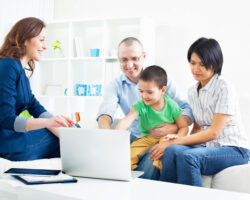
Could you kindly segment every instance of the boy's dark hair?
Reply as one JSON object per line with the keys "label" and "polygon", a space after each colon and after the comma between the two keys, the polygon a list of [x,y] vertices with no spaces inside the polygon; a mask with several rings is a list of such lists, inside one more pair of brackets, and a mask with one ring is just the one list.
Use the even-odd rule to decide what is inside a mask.
{"label": "boy's dark hair", "polygon": [[152,65],[143,70],[141,76],[140,75],[140,80],[147,81],[154,81],[160,89],[167,85],[167,75],[166,71],[162,68],[156,65]]}
{"label": "boy's dark hair", "polygon": [[188,51],[187,57],[189,62],[190,62],[192,53],[196,53],[199,57],[201,61],[207,70],[212,68],[213,70],[214,68],[214,73],[217,73],[219,76],[221,73],[223,62],[223,56],[221,48],[219,44],[215,39],[200,38],[194,42],[190,47]]}

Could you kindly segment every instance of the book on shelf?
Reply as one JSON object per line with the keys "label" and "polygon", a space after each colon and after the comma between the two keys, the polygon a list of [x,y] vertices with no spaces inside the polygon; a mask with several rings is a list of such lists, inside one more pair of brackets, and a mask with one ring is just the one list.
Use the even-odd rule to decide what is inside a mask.
{"label": "book on shelf", "polygon": [[76,57],[83,57],[84,56],[83,52],[82,39],[81,37],[75,37],[74,39],[75,47]]}

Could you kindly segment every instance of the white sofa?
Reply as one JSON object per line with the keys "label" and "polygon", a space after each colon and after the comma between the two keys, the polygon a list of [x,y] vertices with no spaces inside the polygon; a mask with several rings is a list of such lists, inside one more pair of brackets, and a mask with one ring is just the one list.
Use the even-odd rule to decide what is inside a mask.
{"label": "white sofa", "polygon": [[[233,191],[250,193],[250,163],[245,165],[235,166],[227,168],[213,176],[203,176],[203,183],[204,187],[220,189]],[[59,158],[49,159],[44,159],[33,161],[17,162],[13,162],[0,158],[0,176],[3,171],[11,167],[36,168],[57,169],[61,169],[61,162]],[[242,119],[246,128],[250,120],[250,109],[248,107],[250,100],[250,96],[245,96],[240,99],[240,104],[242,115]],[[83,127],[88,128],[96,128],[97,124],[94,119],[83,120]],[[248,136],[250,139],[250,132],[248,132]]]}

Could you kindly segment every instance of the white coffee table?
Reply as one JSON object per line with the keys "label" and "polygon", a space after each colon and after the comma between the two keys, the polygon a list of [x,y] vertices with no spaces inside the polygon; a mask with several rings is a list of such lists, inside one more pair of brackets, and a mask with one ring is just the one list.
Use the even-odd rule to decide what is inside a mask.
{"label": "white coffee table", "polygon": [[10,200],[41,200],[77,200],[81,199],[88,200],[157,200],[165,199],[172,200],[214,200],[218,199],[233,200],[250,200],[250,194],[233,192],[204,188],[181,185],[143,179],[139,179],[129,182],[94,179],[82,178],[78,178],[78,183],[58,184],[36,185],[28,186],[11,177],[5,177],[0,179],[0,199],[3,200],[7,199]]}

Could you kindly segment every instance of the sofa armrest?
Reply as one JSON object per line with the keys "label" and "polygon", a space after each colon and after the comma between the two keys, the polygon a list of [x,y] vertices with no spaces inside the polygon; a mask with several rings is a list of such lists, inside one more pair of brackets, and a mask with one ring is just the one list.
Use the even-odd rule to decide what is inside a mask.
{"label": "sofa armrest", "polygon": [[250,163],[243,165],[239,165],[227,168],[223,170],[215,175],[214,175],[212,183],[212,188],[227,190],[233,191],[240,192],[250,193],[250,189],[249,185],[250,179]]}

